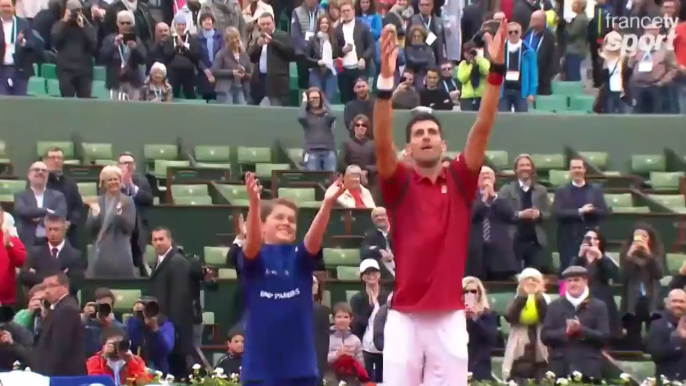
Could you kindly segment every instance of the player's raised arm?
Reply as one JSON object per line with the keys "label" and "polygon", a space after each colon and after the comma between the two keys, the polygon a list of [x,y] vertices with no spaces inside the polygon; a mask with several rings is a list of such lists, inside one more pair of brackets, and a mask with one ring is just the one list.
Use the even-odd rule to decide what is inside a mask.
{"label": "player's raised arm", "polygon": [[327,190],[321,206],[304,238],[304,245],[308,253],[315,256],[322,249],[323,238],[327,228],[331,211],[337,200],[346,190],[343,184],[342,177],[339,177]]}
{"label": "player's raised arm", "polygon": [[466,164],[469,170],[477,173],[481,168],[487,147],[489,136],[494,122],[498,107],[501,91],[501,87],[506,69],[504,64],[505,46],[505,42],[507,34],[507,20],[502,20],[499,29],[493,38],[488,34],[483,38],[486,42],[491,63],[486,87],[482,99],[481,104],[476,121],[470,131],[465,145],[464,154]]}
{"label": "player's raised arm", "polygon": [[262,224],[260,212],[261,210],[261,198],[260,196],[262,189],[258,181],[253,173],[246,173],[246,187],[249,200],[248,225],[247,224],[245,243],[243,247],[244,256],[248,259],[252,259],[258,256],[262,243]]}
{"label": "player's raised arm", "polygon": [[377,87],[378,91],[374,109],[374,115],[373,119],[375,144],[376,166],[379,177],[383,179],[387,179],[391,177],[395,171],[398,164],[397,157],[393,143],[393,137],[392,118],[393,112],[391,99],[394,86],[394,77],[398,54],[396,31],[394,25],[390,24],[383,29],[381,43],[381,71]]}

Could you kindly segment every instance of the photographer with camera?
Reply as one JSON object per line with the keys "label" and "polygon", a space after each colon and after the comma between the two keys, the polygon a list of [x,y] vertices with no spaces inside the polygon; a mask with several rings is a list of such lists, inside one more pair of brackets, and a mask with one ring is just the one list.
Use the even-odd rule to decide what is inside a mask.
{"label": "photographer with camera", "polygon": [[44,306],[45,286],[41,283],[31,288],[28,294],[29,300],[28,307],[17,312],[14,318],[14,322],[29,330],[32,334],[33,342],[37,342],[40,333],[41,325],[47,314],[47,310]]}
{"label": "photographer with camera", "polygon": [[131,351],[140,355],[148,366],[165,374],[170,373],[170,367],[169,358],[175,346],[175,328],[171,321],[164,315],[160,314],[160,306],[156,298],[152,297],[142,297],[133,305],[133,312],[134,316],[127,319],[126,324],[126,330],[131,340]]}
{"label": "photographer with camera", "polygon": [[57,75],[59,82],[59,86],[62,97],[90,98],[93,78],[93,56],[97,54],[97,31],[84,15],[82,5],[79,0],[67,0],[63,18],[52,27],[51,34],[53,47],[57,52],[56,57]]}
{"label": "photographer with camera", "polygon": [[102,345],[102,337],[108,334],[109,330],[125,330],[124,325],[115,318],[113,311],[115,300],[114,294],[107,288],[99,288],[95,290],[95,302],[89,302],[84,306],[81,318],[85,328],[85,347],[87,356],[91,356],[101,349]]}
{"label": "photographer with camera", "polygon": [[0,372],[12,370],[15,361],[19,361],[23,366],[27,365],[30,359],[31,349],[33,341],[31,334],[28,330],[19,324],[13,321],[14,313],[12,306],[0,306]]}
{"label": "photographer with camera", "polygon": [[134,380],[132,384],[147,384],[152,380],[152,376],[147,372],[144,360],[139,356],[133,354],[130,349],[131,344],[124,331],[118,330],[113,330],[103,337],[103,343],[101,351],[97,352],[87,360],[86,365],[88,371],[88,375],[105,375],[113,378],[115,386],[128,385],[130,380]]}
{"label": "photographer with camera", "polygon": [[483,56],[483,50],[479,50],[474,41],[468,41],[463,46],[465,59],[460,62],[457,72],[457,77],[462,86],[461,91],[460,107],[462,111],[479,111],[481,101],[486,85],[486,80],[490,67],[490,62]]}
{"label": "photographer with camera", "polygon": [[203,330],[202,313],[201,293],[203,289],[212,292],[217,291],[218,287],[215,277],[216,267],[204,265],[198,255],[188,255],[187,259],[190,265],[190,287],[189,292],[191,293],[193,302],[193,345],[199,347],[202,343],[202,334]]}

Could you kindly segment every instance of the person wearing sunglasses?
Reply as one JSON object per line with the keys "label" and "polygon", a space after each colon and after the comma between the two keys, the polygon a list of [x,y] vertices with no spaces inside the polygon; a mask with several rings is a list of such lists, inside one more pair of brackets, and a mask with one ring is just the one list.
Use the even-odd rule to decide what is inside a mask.
{"label": "person wearing sunglasses", "polygon": [[28,178],[29,184],[25,191],[16,193],[14,198],[17,232],[24,245],[29,247],[33,245],[44,245],[46,242],[46,231],[43,222],[44,217],[48,214],[56,214],[66,219],[67,214],[67,208],[65,196],[61,192],[46,188],[48,171],[46,164],[42,162],[34,162],[29,169]]}
{"label": "person wearing sunglasses", "polygon": [[352,121],[350,130],[353,132],[353,137],[343,142],[342,157],[343,164],[346,168],[351,165],[358,165],[367,175],[367,177],[371,182],[374,178],[369,174],[375,170],[375,164],[376,160],[375,155],[374,142],[370,137],[371,125],[368,117],[362,114],[358,114]]}
{"label": "person wearing sunglasses", "polygon": [[506,53],[505,57],[506,73],[504,85],[502,89],[499,110],[505,112],[513,111],[516,113],[528,111],[528,104],[533,103],[534,97],[537,93],[538,83],[538,74],[536,52],[525,42],[521,39],[522,31],[521,25],[515,22],[508,23],[508,38],[506,44]]}
{"label": "person wearing sunglasses", "polygon": [[469,342],[468,346],[469,358],[468,371],[472,373],[472,379],[476,381],[488,381],[492,379],[491,370],[492,366],[491,359],[491,352],[498,340],[498,315],[490,310],[487,294],[485,288],[480,280],[475,277],[468,276],[463,279],[463,296],[465,304],[465,313],[467,321],[467,329],[469,336]]}
{"label": "person wearing sunglasses", "polygon": [[141,66],[146,66],[146,46],[136,31],[136,19],[133,12],[129,10],[122,10],[116,16],[117,32],[108,35],[103,41],[100,53],[101,59],[106,68],[106,87],[110,92],[110,99],[117,100],[140,100],[140,90],[144,82],[143,71],[140,71]]}

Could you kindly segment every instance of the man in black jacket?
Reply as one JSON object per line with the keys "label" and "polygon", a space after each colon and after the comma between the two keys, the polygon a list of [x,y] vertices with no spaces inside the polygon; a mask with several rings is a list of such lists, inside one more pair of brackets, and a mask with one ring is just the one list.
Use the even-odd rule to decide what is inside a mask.
{"label": "man in black jacket", "polygon": [[26,328],[12,321],[14,314],[12,306],[0,306],[0,371],[11,371],[16,361],[20,363],[22,367],[30,365],[31,350],[33,343],[33,336]]}
{"label": "man in black jacket", "polygon": [[390,225],[387,214],[386,209],[382,207],[378,207],[372,210],[371,215],[375,228],[366,232],[361,245],[360,255],[362,260],[371,258],[379,262],[381,277],[384,280],[393,280],[395,276],[395,268],[393,251],[392,246],[392,242],[390,238]]}
{"label": "man in black jacket", "polygon": [[178,379],[188,376],[187,356],[192,354],[193,346],[193,332],[194,312],[190,265],[184,256],[173,245],[171,233],[167,228],[158,228],[152,231],[152,243],[157,255],[157,262],[150,276],[150,295],[157,299],[161,313],[168,316],[174,326],[176,338],[173,353],[169,356],[170,372]]}
{"label": "man in black jacket", "polygon": [[45,278],[43,282],[46,287],[45,297],[51,305],[43,324],[39,340],[34,351],[33,371],[46,376],[73,376],[86,375],[86,363],[85,348],[83,343],[84,329],[81,319],[79,307],[75,299],[69,295],[69,280],[65,274],[61,272]]}
{"label": "man in black jacket", "polygon": [[651,323],[647,339],[647,352],[655,363],[656,367],[656,378],[659,379],[663,376],[671,380],[685,379],[686,373],[686,292],[682,289],[672,289],[666,301],[666,310],[661,313],[659,318]]}
{"label": "man in black jacket", "polygon": [[67,230],[67,238],[70,244],[78,249],[79,246],[77,236],[77,227],[81,222],[82,215],[84,211],[82,198],[75,181],[69,177],[63,175],[64,155],[60,148],[55,147],[48,150],[46,154],[42,158],[48,169],[47,188],[61,192],[65,197],[67,208],[66,226]]}
{"label": "man in black jacket", "polygon": [[63,97],[90,98],[93,78],[93,66],[92,59],[97,53],[97,31],[84,15],[82,6],[79,0],[68,0],[63,18],[52,27],[51,34],[53,48],[57,51],[56,60],[60,92]]}
{"label": "man in black jacket", "polygon": [[[15,15],[15,0],[0,0],[0,19],[3,25],[12,25],[10,29],[4,28],[0,31],[0,95],[26,96],[29,78],[34,75],[33,65],[41,40],[35,38],[28,21]],[[12,36],[5,36],[8,31]]]}
{"label": "man in black jacket", "polygon": [[578,371],[586,378],[585,383],[590,379],[601,379],[602,357],[601,350],[607,342],[610,336],[609,332],[608,311],[604,302],[590,296],[588,285],[588,272],[584,267],[573,266],[568,268],[562,273],[562,277],[565,281],[566,294],[550,303],[547,310],[541,333],[541,340],[549,349],[549,368],[556,376],[565,378]]}

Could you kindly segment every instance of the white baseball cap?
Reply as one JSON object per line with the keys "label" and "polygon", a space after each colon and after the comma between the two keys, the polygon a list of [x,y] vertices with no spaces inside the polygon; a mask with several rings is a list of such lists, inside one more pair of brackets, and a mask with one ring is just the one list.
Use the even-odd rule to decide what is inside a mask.
{"label": "white baseball cap", "polygon": [[359,268],[360,268],[360,275],[364,274],[367,270],[372,269],[376,269],[374,270],[380,271],[380,267],[377,261],[373,259],[369,258],[362,261]]}

